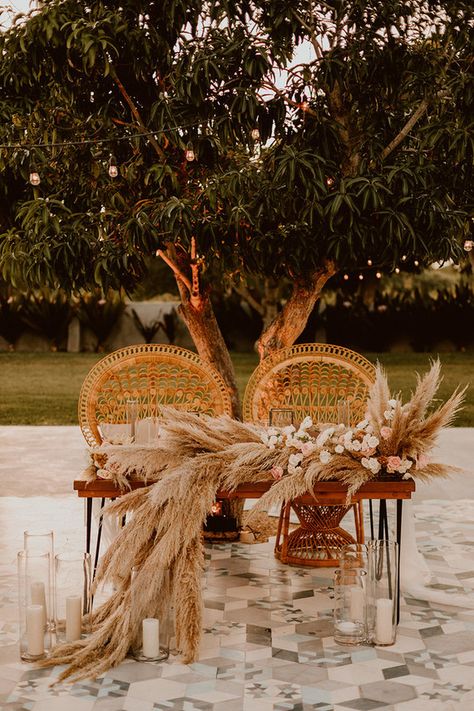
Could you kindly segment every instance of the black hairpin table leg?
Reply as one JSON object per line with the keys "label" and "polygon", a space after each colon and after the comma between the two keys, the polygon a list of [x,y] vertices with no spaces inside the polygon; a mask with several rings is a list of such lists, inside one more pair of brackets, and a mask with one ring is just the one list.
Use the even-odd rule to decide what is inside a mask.
{"label": "black hairpin table leg", "polygon": [[98,563],[100,551],[101,537],[102,533],[103,519],[103,515],[102,511],[104,507],[105,503],[105,498],[101,498],[100,510],[99,514],[97,535],[95,555],[93,571],[93,579],[94,579]]}
{"label": "black hairpin table leg", "polygon": [[396,520],[396,538],[398,545],[398,567],[397,590],[397,623],[399,622],[400,616],[400,576],[401,572],[400,567],[400,563],[402,539],[402,529],[403,499],[397,499]]}
{"label": "black hairpin table leg", "polygon": [[90,496],[85,499],[85,521],[86,549],[86,553],[90,553],[91,543],[92,516],[92,506],[93,500]]}

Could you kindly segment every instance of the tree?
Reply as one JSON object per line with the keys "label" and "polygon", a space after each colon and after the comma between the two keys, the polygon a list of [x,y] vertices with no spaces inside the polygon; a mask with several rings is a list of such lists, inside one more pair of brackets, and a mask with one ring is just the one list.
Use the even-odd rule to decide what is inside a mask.
{"label": "tree", "polygon": [[[297,339],[325,283],[339,270],[374,265],[395,266],[402,257],[422,263],[460,258],[474,208],[470,182],[473,158],[473,14],[470,2],[332,0],[328,2],[281,0],[274,2],[236,0],[87,2],[46,0],[39,11],[21,19],[0,37],[0,107],[2,143],[19,147],[1,149],[4,200],[0,213],[0,267],[14,284],[59,284],[73,290],[95,283],[104,287],[131,286],[142,278],[147,256],[156,251],[174,271],[181,296],[181,312],[200,354],[222,373],[240,411],[232,365],[212,310],[210,291],[219,273],[248,296],[252,280],[267,283],[268,293],[284,280],[289,291],[285,305],[268,321],[257,345],[261,357]],[[105,168],[112,152],[120,167],[120,177],[110,179]],[[26,182],[34,158],[42,183],[34,189]],[[311,48],[308,60],[296,60],[298,47]]]}

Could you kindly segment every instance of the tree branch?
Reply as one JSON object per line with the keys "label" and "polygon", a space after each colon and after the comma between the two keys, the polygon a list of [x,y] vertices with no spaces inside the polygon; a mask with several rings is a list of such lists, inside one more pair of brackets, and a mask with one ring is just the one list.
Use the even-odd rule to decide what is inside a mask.
{"label": "tree branch", "polygon": [[195,307],[200,296],[199,271],[199,266],[197,257],[196,246],[196,240],[194,236],[191,239],[191,263],[190,261],[192,280],[191,296],[190,300],[192,305]]}
{"label": "tree branch", "polygon": [[292,9],[291,12],[293,15],[309,33],[311,43],[315,51],[317,58],[321,59],[323,55],[322,48],[318,40],[313,28],[301,17],[297,11]]}
{"label": "tree branch", "polygon": [[381,153],[381,159],[383,160],[398,147],[406,137],[410,131],[419,120],[427,111],[429,104],[429,100],[424,99],[413,114],[400,131]]}
{"label": "tree branch", "polygon": [[[148,130],[144,123],[138,110],[133,101],[120,80],[117,75],[115,69],[111,66],[110,74],[130,109],[137,123],[143,132],[147,134]],[[164,161],[166,157],[165,154],[153,135],[148,135],[148,139],[158,156]]]}
{"label": "tree branch", "polygon": [[156,256],[158,256],[170,267],[174,274],[176,279],[180,282],[185,285],[190,294],[192,294],[192,286],[190,281],[180,270],[174,261],[162,250],[158,249],[156,252]]}
{"label": "tree branch", "polygon": [[259,315],[264,316],[264,309],[261,303],[258,302],[251,293],[247,286],[234,284],[233,283],[232,287],[237,294],[238,294],[249,303],[249,304]]}

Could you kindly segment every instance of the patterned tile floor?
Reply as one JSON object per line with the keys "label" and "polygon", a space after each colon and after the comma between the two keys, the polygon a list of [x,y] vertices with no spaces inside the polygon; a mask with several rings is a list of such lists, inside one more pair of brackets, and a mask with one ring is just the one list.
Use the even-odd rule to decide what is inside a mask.
{"label": "patterned tile floor", "polygon": [[[338,646],[332,638],[331,571],[283,566],[272,557],[272,543],[254,545],[230,544],[207,546],[204,580],[205,622],[200,661],[184,667],[176,656],[161,664],[146,664],[128,660],[99,679],[50,687],[60,669],[38,670],[19,661],[17,647],[16,579],[13,566],[14,548],[4,535],[1,545],[0,588],[1,619],[0,634],[0,708],[10,711],[284,711],[341,711],[382,709],[386,711],[444,711],[474,708],[474,610],[439,605],[405,597],[396,645],[384,648]],[[474,503],[428,501],[415,505],[418,541],[442,590],[474,595]],[[1,530],[14,521],[21,527],[26,518],[42,523],[50,516],[55,518],[57,537],[67,549],[81,546],[82,529],[76,501],[61,497],[21,499],[0,498]]]}

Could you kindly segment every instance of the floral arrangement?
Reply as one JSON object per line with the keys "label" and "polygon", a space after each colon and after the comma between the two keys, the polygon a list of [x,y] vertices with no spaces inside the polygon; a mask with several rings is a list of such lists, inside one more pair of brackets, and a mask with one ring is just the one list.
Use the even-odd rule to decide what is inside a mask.
{"label": "floral arrangement", "polygon": [[[228,417],[211,418],[168,408],[163,410],[160,439],[155,447],[106,446],[92,451],[92,463],[86,473],[87,480],[96,477],[98,471],[125,489],[130,478],[142,480],[146,486],[126,494],[107,507],[106,511],[113,516],[133,515],[101,559],[94,584],[110,581],[115,590],[111,598],[92,613],[93,633],[89,638],[57,647],[43,665],[67,665],[59,679],[94,677],[121,662],[129,650],[134,634],[131,624],[131,568],[138,565],[139,571],[135,579],[141,609],[153,617],[174,599],[177,643],[186,664],[198,659],[202,620],[201,579],[203,560],[202,528],[219,490],[230,491],[245,483],[268,481],[273,484],[252,509],[252,515],[312,491],[317,501],[314,489],[318,481],[336,480],[347,485],[349,497],[366,482],[385,476],[427,478],[448,475],[451,467],[430,461],[429,454],[441,429],[452,421],[462,402],[464,391],[457,391],[443,404],[435,410],[429,408],[440,382],[440,363],[435,361],[428,373],[420,379],[409,402],[404,405],[399,397],[391,397],[385,373],[379,368],[368,400],[366,418],[354,427],[339,425],[314,425],[310,418],[305,418],[299,427],[267,428],[234,420]],[[166,597],[162,592],[156,570],[168,567],[172,583]]]}

